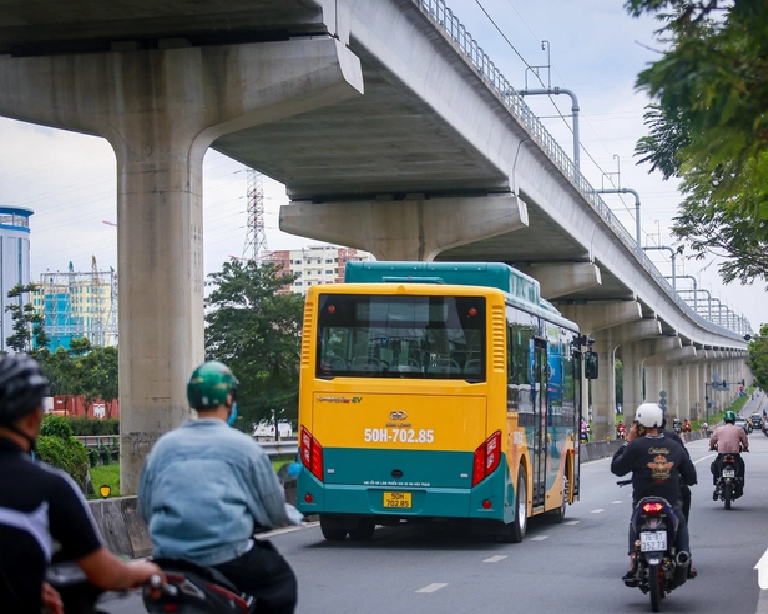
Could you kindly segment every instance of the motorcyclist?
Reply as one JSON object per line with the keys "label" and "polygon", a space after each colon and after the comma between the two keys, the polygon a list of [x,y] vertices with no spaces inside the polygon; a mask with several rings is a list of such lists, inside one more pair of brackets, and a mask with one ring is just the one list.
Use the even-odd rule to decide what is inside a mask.
{"label": "motorcyclist", "polygon": [[256,598],[260,611],[276,614],[289,614],[294,611],[297,599],[297,585],[295,576],[289,565],[268,540],[253,539],[255,528],[300,524],[302,515],[285,501],[285,495],[267,453],[249,436],[231,427],[237,415],[236,392],[238,381],[228,367],[219,362],[206,362],[195,369],[187,385],[187,399],[198,414],[198,419],[189,420],[159,439],[145,461],[138,492],[140,514],[147,521],[155,557],[182,559],[201,565],[214,567],[228,578],[242,591]]}
{"label": "motorcyclist", "polygon": [[626,428],[623,422],[624,421],[620,421],[616,427],[617,431],[617,439],[626,439]]}
{"label": "motorcyclist", "polygon": [[61,598],[53,587],[44,582],[46,569],[53,556],[55,541],[60,547],[56,557],[76,562],[93,584],[105,590],[120,590],[138,586],[150,580],[153,574],[163,575],[156,565],[141,561],[125,563],[106,549],[86,501],[78,486],[66,473],[32,458],[44,414],[42,407],[43,397],[48,395],[48,382],[38,362],[22,354],[0,357],[0,476],[0,583],[0,610],[17,614],[40,614],[43,604],[57,612],[62,612]]}
{"label": "motorcyclist", "polygon": [[[661,432],[663,417],[662,409],[656,403],[643,403],[637,409],[635,419],[625,442],[614,455],[610,470],[619,477],[632,472],[634,513],[630,522],[628,550],[631,558],[631,569],[622,578],[627,585],[633,586],[635,581],[636,563],[634,544],[637,537],[635,524],[640,502],[644,497],[655,496],[665,498],[677,515],[677,550],[690,553],[689,535],[680,497],[680,475],[687,485],[696,484],[696,470],[684,447],[673,438]],[[696,571],[690,566],[688,572],[689,577],[695,577]]]}
{"label": "motorcyclist", "polygon": [[[682,510],[687,524],[689,520],[689,514],[691,502],[691,491],[689,485],[685,483],[685,482],[680,474],[680,497],[682,505]],[[690,460],[690,456],[683,440],[680,435],[675,432],[670,432],[666,430],[667,421],[665,416],[662,421],[661,431],[664,435],[673,439],[681,445]]]}
{"label": "motorcyclist", "polygon": [[716,428],[710,439],[709,448],[718,450],[718,455],[711,465],[711,470],[715,489],[713,493],[713,500],[717,502],[718,496],[717,482],[721,472],[723,455],[727,454],[735,456],[737,467],[737,493],[739,497],[743,489],[745,470],[744,461],[740,454],[740,444],[743,445],[743,451],[748,452],[749,445],[748,436],[743,429],[735,425],[736,417],[734,412],[729,410],[725,412],[723,419],[724,425]]}

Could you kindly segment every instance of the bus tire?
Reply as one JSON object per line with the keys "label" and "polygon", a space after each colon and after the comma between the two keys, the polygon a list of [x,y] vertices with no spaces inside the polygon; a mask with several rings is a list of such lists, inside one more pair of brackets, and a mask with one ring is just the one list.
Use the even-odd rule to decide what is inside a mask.
{"label": "bus tire", "polygon": [[556,523],[562,523],[566,517],[566,513],[568,501],[568,489],[569,485],[567,476],[567,472],[563,477],[563,492],[561,506],[555,510],[552,511],[552,515]]}
{"label": "bus tire", "polygon": [[505,530],[503,534],[503,541],[506,543],[520,543],[525,536],[527,524],[527,491],[524,473],[524,469],[521,465],[518,475],[517,486],[515,493],[515,516],[513,522],[505,526]]}
{"label": "bus tire", "polygon": [[339,527],[339,525],[330,521],[323,516],[320,516],[320,526],[324,539],[331,541],[342,541],[345,539],[348,532],[346,529]]}
{"label": "bus tire", "polygon": [[373,537],[375,530],[375,523],[371,520],[360,520],[355,527],[350,529],[349,534],[350,540],[357,541],[368,541]]}

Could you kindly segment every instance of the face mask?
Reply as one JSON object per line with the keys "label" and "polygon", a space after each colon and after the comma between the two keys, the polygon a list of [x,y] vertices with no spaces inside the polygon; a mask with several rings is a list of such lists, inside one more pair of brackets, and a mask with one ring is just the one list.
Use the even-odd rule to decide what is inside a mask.
{"label": "face mask", "polygon": [[232,406],[232,409],[228,417],[227,422],[228,426],[233,426],[234,423],[237,417],[237,404],[235,401]]}

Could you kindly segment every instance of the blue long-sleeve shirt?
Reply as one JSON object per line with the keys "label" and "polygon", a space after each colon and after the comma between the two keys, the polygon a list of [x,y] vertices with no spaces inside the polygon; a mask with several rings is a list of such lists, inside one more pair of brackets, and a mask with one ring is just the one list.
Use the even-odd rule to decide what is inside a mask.
{"label": "blue long-sleeve shirt", "polygon": [[301,516],[295,509],[285,503],[284,493],[267,454],[252,438],[232,428],[219,419],[191,420],[160,438],[145,461],[140,480],[138,496],[139,512],[147,523],[155,557],[183,558],[202,565],[216,565],[236,558],[247,550],[254,531],[254,521],[265,528],[299,523]]}

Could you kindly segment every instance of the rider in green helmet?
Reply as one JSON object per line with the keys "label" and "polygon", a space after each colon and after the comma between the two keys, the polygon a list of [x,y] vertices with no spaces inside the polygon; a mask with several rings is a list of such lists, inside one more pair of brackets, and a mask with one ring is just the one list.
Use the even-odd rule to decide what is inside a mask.
{"label": "rider in green helmet", "polygon": [[215,361],[210,361],[201,365],[194,370],[187,385],[187,398],[191,407],[201,413],[215,412],[219,407],[224,406],[228,408],[226,421],[231,426],[237,417],[236,390],[239,382],[229,368],[222,363]]}
{"label": "rider in green helmet", "polygon": [[225,364],[211,361],[198,366],[193,372],[187,386],[187,396],[190,406],[197,411],[197,419],[190,420],[159,439],[146,459],[142,472],[138,495],[139,510],[148,525],[155,557],[187,560],[219,571],[244,593],[254,597],[260,608],[275,614],[290,614],[294,612],[297,598],[296,578],[288,563],[268,541],[254,538],[254,530],[301,523],[302,515],[285,501],[285,493],[266,453],[251,436],[231,427],[237,416],[236,395],[238,380]]}
{"label": "rider in green helmet", "polygon": [[736,416],[735,412],[729,410],[725,412],[723,417],[724,425],[716,428],[711,437],[709,447],[717,450],[718,454],[711,466],[714,489],[713,500],[717,501],[719,497],[719,490],[718,482],[722,468],[722,458],[724,454],[735,455],[737,468],[735,496],[740,497],[743,491],[745,468],[743,459],[740,454],[741,450],[748,452],[749,444],[747,435],[743,428],[735,426]]}

